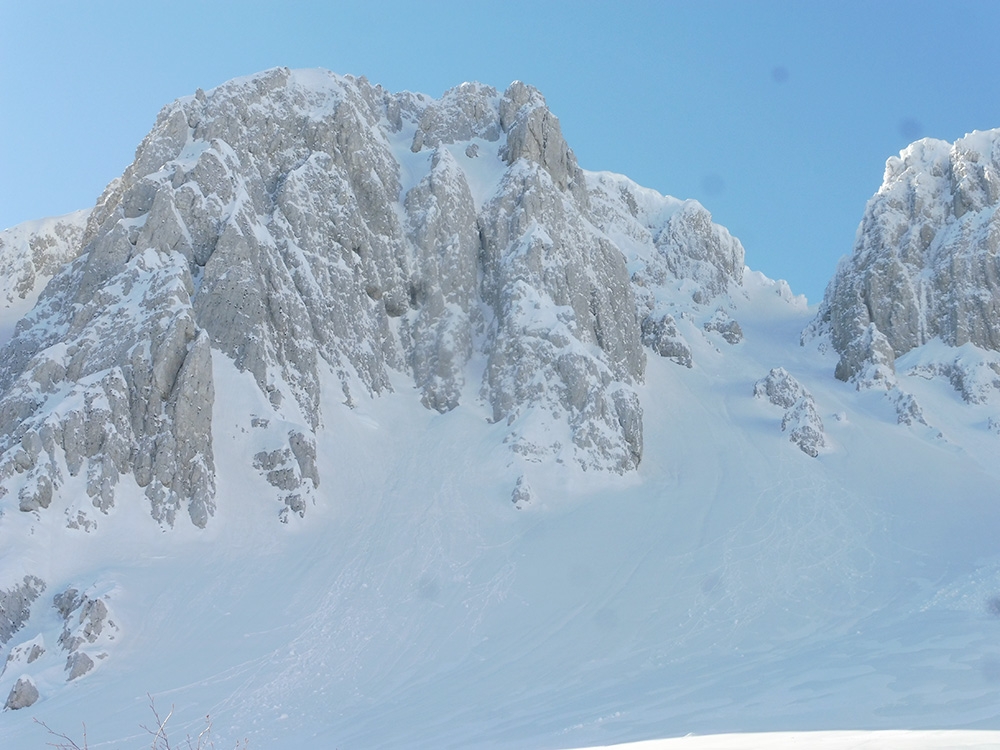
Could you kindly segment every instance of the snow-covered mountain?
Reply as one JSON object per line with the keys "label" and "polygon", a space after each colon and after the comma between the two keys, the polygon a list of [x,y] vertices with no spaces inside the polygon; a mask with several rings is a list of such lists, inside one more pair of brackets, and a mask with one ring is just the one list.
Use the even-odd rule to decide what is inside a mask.
{"label": "snow-covered mountain", "polygon": [[497,746],[555,747],[705,731],[1000,726],[997,511],[1000,363],[996,299],[1000,132],[976,133],[953,145],[922,140],[888,163],[885,184],[868,206],[854,255],[842,264],[817,313],[784,284],[745,269],[743,248],[699,203],[662,196],[619,175],[583,171],[538,90],[517,81],[505,91],[464,83],[435,100],[316,70],[271,70],[168,104],[126,170],[90,210],[0,233],[0,634],[7,661],[0,676],[0,744],[28,748],[46,740],[34,717],[65,733],[86,721],[91,747],[143,745],[146,693],[173,710],[177,734],[196,733],[207,712],[218,744],[249,737],[251,747]]}

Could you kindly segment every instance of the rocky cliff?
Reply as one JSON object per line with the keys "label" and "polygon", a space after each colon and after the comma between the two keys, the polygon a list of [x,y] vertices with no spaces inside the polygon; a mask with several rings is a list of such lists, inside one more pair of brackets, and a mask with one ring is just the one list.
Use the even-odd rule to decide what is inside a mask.
{"label": "rocky cliff", "polygon": [[[735,344],[742,334],[712,302],[743,277],[743,248],[698,203],[665,198],[616,176],[584,173],[539,91],[517,81],[502,93],[480,84],[462,84],[437,100],[413,93],[392,94],[364,80],[317,71],[275,69],[181,99],[163,109],[129,167],[74,226],[47,230],[63,254],[26,265],[11,290],[32,284],[36,266],[55,274],[4,350],[0,367],[0,496],[24,513],[62,507],[70,527],[89,528],[114,505],[120,479],[129,475],[145,492],[153,517],[169,527],[181,513],[201,527],[214,513],[213,356],[223,356],[252,376],[269,407],[253,419],[268,445],[251,463],[275,490],[283,519],[304,513],[322,478],[316,463],[316,431],[322,429],[321,382],[333,382],[347,404],[394,389],[394,373],[405,373],[426,407],[444,413],[469,400],[484,405],[520,461],[565,460],[588,469],[627,472],[638,466],[643,454],[642,411],[635,387],[643,380],[646,346],[690,366],[690,348],[675,324],[676,298],[712,317],[705,327]],[[88,500],[71,506],[62,489],[80,475]]]}
{"label": "rocky cliff", "polygon": [[917,141],[887,162],[882,186],[869,202],[858,231],[853,254],[843,261],[828,288],[811,333],[827,331],[840,358],[836,368],[836,377],[862,383],[891,382],[896,358],[935,339],[953,348],[969,344],[991,351],[1000,351],[1000,130],[973,133],[951,144],[933,138]]}

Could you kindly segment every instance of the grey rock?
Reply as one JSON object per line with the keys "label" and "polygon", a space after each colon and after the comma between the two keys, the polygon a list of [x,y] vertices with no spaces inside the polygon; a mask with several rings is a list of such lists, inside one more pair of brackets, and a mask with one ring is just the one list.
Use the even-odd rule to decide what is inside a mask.
{"label": "grey rock", "polygon": [[921,407],[913,395],[896,386],[887,391],[886,396],[895,409],[897,416],[897,423],[909,426],[918,425],[929,426],[925,418]]}
{"label": "grey rock", "polygon": [[[974,133],[952,144],[932,139],[919,140],[888,161],[882,186],[866,207],[852,255],[843,261],[827,289],[819,314],[805,336],[828,334],[841,357],[835,375],[842,380],[865,380],[870,363],[891,368],[893,359],[937,337],[950,346],[961,346],[968,342],[987,350],[1000,350],[1000,147],[1000,130]],[[881,338],[872,335],[870,327],[874,326]]]}
{"label": "grey rock", "polygon": [[32,604],[45,589],[45,583],[40,579],[34,576],[26,575],[21,582],[0,591],[0,645],[5,645],[24,624],[30,616]]}
{"label": "grey rock", "polygon": [[430,173],[407,194],[404,205],[408,216],[408,230],[417,254],[411,285],[413,290],[412,350],[411,359],[414,378],[425,405],[440,412],[449,411],[459,404],[465,366],[472,354],[474,329],[483,324],[477,315],[479,238],[475,206],[464,175],[447,149],[435,150]]}
{"label": "grey rock", "polygon": [[[587,468],[624,472],[636,468],[642,456],[642,412],[636,389],[645,372],[643,340],[657,352],[690,366],[690,348],[656,300],[656,289],[672,283],[703,305],[742,282],[744,249],[697,202],[663,198],[622,179],[584,174],[540,92],[517,81],[503,93],[479,84],[462,84],[435,101],[421,94],[392,94],[362,79],[281,68],[227,83],[165,106],[124,174],[112,182],[66,243],[73,246],[0,357],[0,494],[10,494],[24,512],[42,514],[71,503],[64,491],[70,478],[84,475],[89,508],[66,508],[70,527],[90,530],[114,506],[121,477],[129,475],[144,489],[152,517],[168,527],[184,512],[197,527],[209,524],[215,505],[213,356],[223,355],[252,376],[268,405],[254,427],[267,435],[252,461],[282,502],[281,518],[305,513],[320,481],[314,435],[322,425],[320,385],[331,371],[349,406],[359,390],[373,396],[391,390],[396,373],[409,373],[424,405],[441,413],[455,408],[476,385],[495,422],[506,425],[510,448],[532,460],[566,455]],[[491,158],[503,175],[491,195],[474,195],[464,171],[474,155],[477,171]],[[624,236],[644,249],[631,276],[617,239]],[[725,320],[716,328],[727,341],[739,338],[738,323]],[[427,161],[407,154],[405,170],[397,159],[400,149],[429,153]],[[414,164],[427,164],[427,174],[412,174]]]}
{"label": "grey rock", "polygon": [[[64,627],[57,643],[72,656],[83,646],[96,644],[99,640],[103,642],[113,641],[117,638],[118,628],[112,618],[106,599],[102,597],[94,598],[80,592],[73,587],[53,597],[53,605],[64,621]],[[69,660],[66,669],[71,669]]]}
{"label": "grey rock", "polygon": [[303,517],[307,506],[306,498],[312,498],[314,489],[319,486],[319,477],[316,462],[316,446],[313,438],[301,432],[292,431],[287,435],[287,446],[273,450],[258,452],[254,457],[254,466],[264,477],[271,486],[283,492],[282,500],[284,505],[279,514],[281,520],[286,523],[290,512]]}
{"label": "grey rock", "polygon": [[818,412],[812,395],[791,375],[783,368],[773,368],[766,377],[756,382],[754,386],[754,396],[785,409],[781,424],[781,430],[788,433],[790,441],[797,445],[803,452],[812,457],[816,457],[827,444],[822,420]]}
{"label": "grey rock", "polygon": [[536,501],[535,494],[523,474],[517,480],[513,490],[511,499],[516,509],[520,510]]}
{"label": "grey rock", "polygon": [[497,141],[501,136],[501,124],[498,117],[499,95],[496,89],[479,83],[467,82],[445,92],[439,100],[433,101],[423,110],[411,149],[418,152],[423,148],[435,148],[440,145],[467,141],[478,138],[488,141]]}
{"label": "grey rock", "polygon": [[720,296],[742,288],[745,267],[743,246],[725,228],[714,223],[710,213],[697,201],[675,199],[640,186],[625,177],[608,173],[587,173],[592,221],[611,236],[624,239],[624,246],[643,248],[629,260],[634,266],[632,281],[641,306],[640,317],[654,312],[657,317],[668,311],[657,309],[654,290],[668,288],[676,289],[675,300],[685,295],[697,306],[707,305]]}
{"label": "grey rock", "polygon": [[500,153],[508,165],[512,165],[519,159],[525,159],[540,166],[550,177],[558,190],[571,192],[578,203],[585,206],[588,201],[586,182],[573,153],[563,138],[558,120],[547,107],[544,99],[538,90],[519,81],[515,81],[506,90],[499,104],[499,124],[506,136],[506,142]]}
{"label": "grey rock", "polygon": [[859,389],[878,387],[890,388],[895,382],[895,352],[887,338],[874,323],[869,323],[867,327],[845,343],[841,356],[835,369],[835,377],[844,381],[854,380]]}
{"label": "grey rock", "polygon": [[93,660],[87,653],[80,651],[75,651],[67,656],[65,670],[67,673],[67,681],[72,681],[87,674],[94,668],[95,664]]}
{"label": "grey rock", "polygon": [[[96,510],[107,512],[114,503],[114,490],[121,475],[130,472],[149,497],[153,517],[170,525],[184,502],[194,523],[203,526],[214,507],[214,475],[210,423],[214,397],[208,337],[197,328],[190,302],[191,277],[178,255],[163,256],[150,250],[134,257],[107,278],[97,279],[110,273],[97,247],[61,271],[53,280],[5,350],[8,356],[0,365],[0,487],[19,486],[20,509],[33,512],[48,507],[68,476],[86,475],[86,492]],[[68,406],[62,410],[46,409],[38,393],[48,393],[64,389]],[[92,286],[87,299],[80,298],[84,284]]]}
{"label": "grey rock", "polygon": [[[483,296],[494,313],[487,344],[488,357],[485,388],[496,421],[511,424],[534,406],[564,414],[580,464],[625,472],[638,466],[642,451],[641,408],[631,385],[641,380],[645,364],[634,297],[621,253],[610,242],[590,229],[580,206],[560,195],[547,171],[525,163],[510,169],[498,194],[483,210],[480,221],[484,263]],[[527,439],[521,448],[532,453],[547,449]]]}
{"label": "grey rock", "polygon": [[692,352],[689,345],[678,329],[674,319],[671,315],[665,314],[660,316],[649,315],[643,318],[641,326],[642,340],[643,344],[650,347],[658,354],[688,368],[693,368]]}
{"label": "grey rock", "polygon": [[712,298],[726,292],[730,284],[741,285],[744,271],[744,249],[739,241],[731,236],[728,231],[713,222],[710,213],[696,201],[686,201],[682,207],[674,214],[654,241],[665,259],[667,267],[675,277],[694,281],[701,287],[693,293],[694,301],[705,304]]}
{"label": "grey rock", "polygon": [[17,710],[35,705],[39,698],[39,691],[30,677],[20,677],[13,686],[9,694],[5,704],[5,709],[10,710]]}
{"label": "grey rock", "polygon": [[726,311],[720,308],[713,315],[703,326],[705,331],[719,333],[725,342],[733,346],[743,341],[743,332],[741,327],[737,321],[732,319]]}
{"label": "grey rock", "polygon": [[772,369],[766,377],[756,382],[754,386],[754,397],[759,398],[765,398],[771,403],[786,409],[790,408],[798,401],[808,394],[800,383],[782,367]]}
{"label": "grey rock", "polygon": [[18,300],[31,299],[62,266],[76,258],[82,250],[81,241],[90,211],[79,211],[68,215],[40,221],[30,222],[0,232],[0,309],[8,308]]}
{"label": "grey rock", "polygon": [[974,357],[967,358],[958,353],[953,359],[944,361],[918,365],[905,372],[909,376],[917,376],[926,378],[941,377],[949,381],[965,402],[971,404],[984,404],[989,402],[1000,389],[1000,359],[993,357],[984,358]]}
{"label": "grey rock", "polygon": [[794,403],[786,412],[782,421],[782,430],[788,432],[790,441],[796,444],[803,452],[812,457],[818,456],[820,450],[826,446],[826,442],[823,424],[811,396],[804,396]]}
{"label": "grey rock", "polygon": [[32,640],[14,647],[10,651],[7,656],[3,669],[0,669],[0,675],[4,674],[13,665],[24,665],[31,664],[38,660],[46,651],[41,636],[38,636]]}

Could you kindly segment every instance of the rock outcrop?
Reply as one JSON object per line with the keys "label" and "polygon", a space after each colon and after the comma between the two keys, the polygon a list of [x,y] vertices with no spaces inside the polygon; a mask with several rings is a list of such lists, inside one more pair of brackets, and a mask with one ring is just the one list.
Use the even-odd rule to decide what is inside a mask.
{"label": "rock outcrop", "polygon": [[115,641],[119,630],[111,616],[106,597],[92,597],[72,587],[54,597],[53,605],[65,623],[58,643],[67,653],[65,668],[68,681],[75,680],[91,671],[95,667],[94,657],[101,658],[107,656],[106,652],[98,650]]}
{"label": "rock outcrop", "polygon": [[22,581],[6,589],[0,591],[0,646],[5,645],[24,624],[30,616],[32,604],[45,589],[45,584],[41,579],[30,575],[24,577]]}
{"label": "rock outcrop", "polygon": [[786,410],[781,423],[781,430],[788,433],[790,440],[809,456],[816,457],[827,444],[822,420],[817,410],[814,398],[799,382],[783,368],[773,368],[768,375],[754,384],[754,396]]}
{"label": "rock outcrop", "polygon": [[642,339],[643,343],[659,355],[669,359],[688,368],[693,366],[691,348],[684,336],[680,333],[675,320],[671,315],[665,313],[659,316],[646,315],[641,322]]}
{"label": "rock outcrop", "polygon": [[27,666],[37,661],[40,657],[46,653],[43,636],[39,635],[26,642],[13,647],[8,654],[4,666],[0,671],[0,677],[13,667]]}
{"label": "rock outcrop", "polygon": [[742,328],[717,304],[729,295],[741,293],[745,271],[743,246],[725,228],[714,223],[709,212],[698,201],[676,199],[642,187],[622,176],[609,173],[588,174],[592,220],[620,249],[628,265],[640,325],[642,342],[656,353],[686,367],[694,366],[691,344],[677,323],[683,319],[702,321],[702,333],[720,333],[727,344],[742,341]]}
{"label": "rock outcrop", "polygon": [[0,233],[0,309],[11,307],[20,300],[32,301],[51,277],[64,265],[75,258],[82,250],[82,238],[90,211],[82,210],[64,216],[25,223]]}
{"label": "rock outcrop", "polygon": [[888,383],[897,357],[936,338],[948,346],[959,347],[967,343],[989,350],[1000,350],[1000,136],[1000,130],[973,133],[951,144],[930,138],[915,142],[887,162],[882,186],[867,205],[852,255],[842,262],[824,297],[817,320],[805,334],[828,333],[840,358],[835,372],[837,378],[864,384]]}
{"label": "rock outcrop", "polygon": [[[462,84],[435,100],[316,70],[274,69],[178,100],[164,108],[123,175],[111,183],[94,208],[59,229],[59,258],[32,261],[36,276],[63,263],[0,356],[0,497],[24,512],[42,514],[55,504],[75,529],[91,529],[116,505],[121,477],[129,475],[143,488],[153,517],[167,527],[183,516],[204,527],[215,512],[215,451],[212,416],[217,380],[212,356],[224,356],[252,377],[269,408],[253,416],[264,438],[249,455],[262,481],[272,489],[282,521],[305,513],[319,487],[315,434],[323,425],[320,382],[338,382],[344,404],[392,390],[393,373],[408,373],[425,407],[447,413],[467,399],[482,399],[512,450],[529,462],[554,456],[593,470],[628,472],[643,458],[642,411],[635,387],[644,380],[645,345],[691,367],[690,347],[677,329],[665,298],[677,290],[708,316],[715,299],[742,282],[744,249],[696,202],[662,197],[622,178],[583,172],[540,92],[518,81],[503,92],[478,84]],[[712,319],[709,327],[732,343],[740,338],[738,322]],[[85,476],[84,502],[64,496],[68,482]],[[13,290],[30,283],[30,273],[21,271]]]}

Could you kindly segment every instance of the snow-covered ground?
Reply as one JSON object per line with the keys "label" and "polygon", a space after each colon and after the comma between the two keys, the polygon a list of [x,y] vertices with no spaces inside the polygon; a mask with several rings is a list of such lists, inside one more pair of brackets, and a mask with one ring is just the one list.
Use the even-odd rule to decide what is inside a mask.
{"label": "snow-covered ground", "polygon": [[656,740],[608,746],[596,750],[757,750],[763,748],[776,750],[808,748],[822,750],[984,750],[1000,746],[1000,733],[987,731],[959,731],[794,732],[695,736],[665,740]]}

